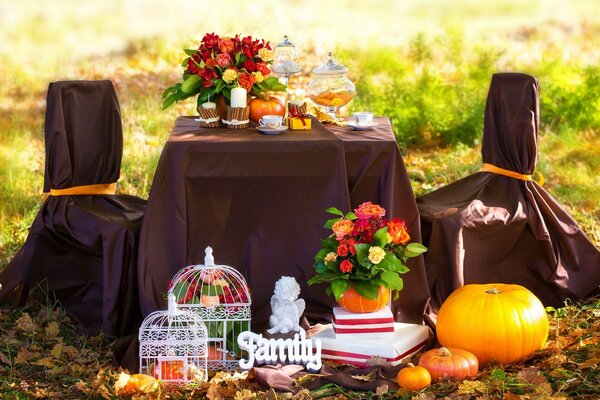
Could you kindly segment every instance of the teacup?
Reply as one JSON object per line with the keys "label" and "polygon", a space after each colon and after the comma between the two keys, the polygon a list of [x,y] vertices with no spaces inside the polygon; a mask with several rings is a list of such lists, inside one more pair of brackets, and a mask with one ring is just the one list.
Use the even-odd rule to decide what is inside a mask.
{"label": "teacup", "polygon": [[281,127],[282,125],[283,117],[279,115],[264,115],[259,121],[260,126],[264,126],[272,129],[276,129]]}
{"label": "teacup", "polygon": [[373,113],[371,112],[356,112],[353,114],[354,120],[355,120],[357,125],[368,125],[372,124],[373,120]]}

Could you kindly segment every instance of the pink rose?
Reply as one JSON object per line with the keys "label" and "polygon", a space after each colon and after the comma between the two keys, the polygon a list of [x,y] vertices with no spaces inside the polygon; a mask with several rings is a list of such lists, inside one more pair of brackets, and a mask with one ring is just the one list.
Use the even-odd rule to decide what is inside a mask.
{"label": "pink rose", "polygon": [[216,64],[220,67],[222,68],[225,67],[231,63],[231,56],[227,53],[220,53],[216,58]]}

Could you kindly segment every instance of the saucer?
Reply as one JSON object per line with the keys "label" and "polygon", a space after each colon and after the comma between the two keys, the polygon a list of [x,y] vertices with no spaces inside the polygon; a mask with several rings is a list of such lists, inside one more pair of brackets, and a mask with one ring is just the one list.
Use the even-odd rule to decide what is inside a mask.
{"label": "saucer", "polygon": [[282,132],[288,129],[288,127],[283,125],[278,128],[270,128],[266,126],[262,126],[260,125],[256,127],[257,130],[264,134],[272,135],[281,133]]}
{"label": "saucer", "polygon": [[374,122],[369,123],[371,124],[357,124],[356,121],[353,121],[351,120],[347,122],[348,126],[354,129],[355,130],[365,130],[370,129],[378,125],[378,123]]}

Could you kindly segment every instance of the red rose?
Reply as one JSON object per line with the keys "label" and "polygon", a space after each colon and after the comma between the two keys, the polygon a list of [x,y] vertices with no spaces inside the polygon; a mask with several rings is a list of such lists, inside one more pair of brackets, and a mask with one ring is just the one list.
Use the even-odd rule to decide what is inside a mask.
{"label": "red rose", "polygon": [[220,50],[225,53],[229,53],[233,52],[235,46],[233,40],[230,38],[224,38],[219,40],[218,45]]}
{"label": "red rose", "polygon": [[256,63],[255,63],[251,60],[248,59],[244,61],[242,65],[242,68],[244,68],[249,72],[255,72],[257,69]]}
{"label": "red rose", "polygon": [[348,247],[344,245],[340,244],[337,249],[337,252],[338,256],[342,256],[343,257],[347,255],[349,251]]}
{"label": "red rose", "polygon": [[208,33],[203,37],[202,41],[204,45],[207,49],[211,49],[215,47],[217,44],[219,40],[219,36],[213,33]]}
{"label": "red rose", "polygon": [[347,246],[349,250],[350,254],[355,255],[356,255],[355,240],[354,238],[349,238],[348,241]]}
{"label": "red rose", "polygon": [[349,260],[345,259],[347,260],[343,260],[340,265],[340,270],[345,273],[349,273],[352,271],[353,267],[352,263]]}
{"label": "red rose", "polygon": [[268,68],[266,63],[256,63],[256,69],[260,72],[261,72],[263,76],[266,76],[270,74],[270,69]]}
{"label": "red rose", "polygon": [[231,56],[227,53],[221,53],[217,56],[216,60],[216,64],[220,67],[222,68],[225,67],[231,63]]}
{"label": "red rose", "polygon": [[239,85],[243,87],[249,93],[255,80],[253,76],[250,74],[246,72],[240,72],[238,76],[238,81]]}

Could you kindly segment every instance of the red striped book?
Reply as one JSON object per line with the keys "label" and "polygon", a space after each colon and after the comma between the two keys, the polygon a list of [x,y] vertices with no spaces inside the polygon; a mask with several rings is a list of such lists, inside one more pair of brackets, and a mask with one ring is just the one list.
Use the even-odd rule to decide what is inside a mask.
{"label": "red striped book", "polygon": [[394,335],[394,319],[390,308],[387,306],[378,311],[370,313],[351,313],[340,307],[333,308],[333,329],[335,334],[340,337],[369,338],[373,338],[390,337]]}

